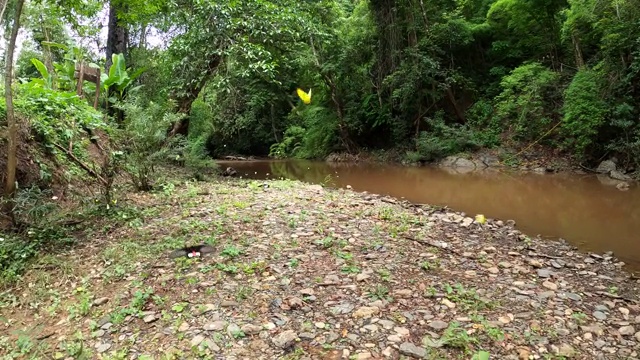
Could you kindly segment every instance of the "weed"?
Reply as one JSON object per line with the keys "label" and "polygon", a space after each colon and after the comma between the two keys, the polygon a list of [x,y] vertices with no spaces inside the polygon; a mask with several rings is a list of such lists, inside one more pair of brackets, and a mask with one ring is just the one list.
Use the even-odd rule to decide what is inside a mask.
{"label": "weed", "polygon": [[239,287],[236,293],[236,300],[241,301],[239,300],[244,300],[248,298],[253,294],[254,290],[253,288],[249,287],[248,287],[243,286]]}
{"label": "weed", "polygon": [[222,250],[221,255],[226,257],[233,258],[240,256],[243,252],[242,250],[232,245],[228,245]]}
{"label": "weed", "polygon": [[380,285],[376,285],[375,287],[370,290],[369,289],[368,295],[371,299],[376,300],[390,300],[389,294],[389,290],[386,286]]}
{"label": "weed", "polygon": [[420,263],[420,268],[426,271],[439,268],[441,264],[439,259],[435,259],[434,261],[430,261],[426,260]]}

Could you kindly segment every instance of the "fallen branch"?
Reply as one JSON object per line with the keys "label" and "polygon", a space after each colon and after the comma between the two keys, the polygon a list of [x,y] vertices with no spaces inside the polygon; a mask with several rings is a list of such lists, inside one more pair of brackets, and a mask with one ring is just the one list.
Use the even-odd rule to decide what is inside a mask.
{"label": "fallen branch", "polygon": [[423,245],[428,245],[426,246],[434,247],[439,249],[448,251],[457,255],[459,255],[459,253],[455,250],[449,246],[442,246],[436,243],[426,240],[419,239],[406,235],[402,235],[405,239],[417,242]]}
{"label": "fallen branch", "polygon": [[72,160],[86,171],[92,176],[97,179],[103,184],[107,185],[107,181],[87,165],[85,164],[72,153],[60,145],[55,143],[52,143],[54,146],[62,151]]}
{"label": "fallen branch", "polygon": [[597,294],[600,295],[611,298],[623,300],[629,302],[636,304],[640,303],[640,301],[633,299],[629,298],[614,294],[609,293],[602,291],[598,291]]}

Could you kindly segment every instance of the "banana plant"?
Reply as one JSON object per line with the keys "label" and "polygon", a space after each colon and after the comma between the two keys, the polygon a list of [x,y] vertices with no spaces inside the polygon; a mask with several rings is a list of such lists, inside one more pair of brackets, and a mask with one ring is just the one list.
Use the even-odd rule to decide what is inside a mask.
{"label": "banana plant", "polygon": [[53,77],[46,67],[44,63],[39,60],[35,58],[32,58],[31,61],[34,65],[42,77],[42,79],[32,79],[33,82],[38,84],[46,88],[51,89],[53,88]]}
{"label": "banana plant", "polygon": [[125,96],[125,91],[134,91],[140,87],[140,86],[129,88],[134,81],[147,69],[141,68],[135,71],[130,76],[127,70],[124,55],[120,53],[120,54],[112,54],[112,63],[108,74],[103,73],[101,77],[101,84],[106,94],[109,94],[109,90],[115,90],[118,98],[109,97],[109,102],[114,103],[119,100],[123,100]]}

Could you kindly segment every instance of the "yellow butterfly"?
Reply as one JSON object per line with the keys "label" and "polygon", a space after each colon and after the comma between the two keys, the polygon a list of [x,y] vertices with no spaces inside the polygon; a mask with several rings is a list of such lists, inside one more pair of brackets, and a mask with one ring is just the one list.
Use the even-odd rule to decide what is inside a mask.
{"label": "yellow butterfly", "polygon": [[305,104],[310,104],[311,100],[311,95],[312,93],[311,88],[308,93],[299,88],[297,88],[297,93],[298,95]]}

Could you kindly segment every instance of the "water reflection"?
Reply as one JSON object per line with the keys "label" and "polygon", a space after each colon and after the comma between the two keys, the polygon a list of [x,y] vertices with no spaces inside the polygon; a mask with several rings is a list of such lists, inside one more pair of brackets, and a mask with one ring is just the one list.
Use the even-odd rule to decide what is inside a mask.
{"label": "water reflection", "polygon": [[286,161],[219,162],[223,166],[231,166],[237,169],[239,174],[258,179],[283,177],[314,183],[325,182],[329,174],[334,186],[343,187],[350,185],[356,190],[401,197],[414,202],[446,206],[470,214],[483,213],[487,217],[516,220],[518,229],[532,236],[538,235],[551,238],[563,238],[585,251],[603,252],[612,251],[635,270],[640,270],[640,205],[640,191],[637,186],[623,192],[610,185],[604,185],[595,176],[566,174],[562,175],[512,174],[495,171],[487,171],[462,174],[430,167],[423,168],[368,164],[334,164],[298,160]]}

